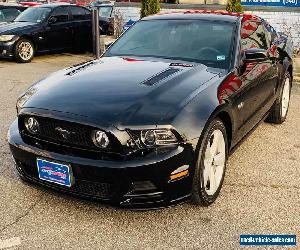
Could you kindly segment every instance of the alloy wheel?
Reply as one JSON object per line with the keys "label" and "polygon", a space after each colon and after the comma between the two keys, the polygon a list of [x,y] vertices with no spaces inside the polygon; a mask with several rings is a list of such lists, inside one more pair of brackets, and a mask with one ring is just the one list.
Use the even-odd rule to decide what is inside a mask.
{"label": "alloy wheel", "polygon": [[287,113],[289,105],[290,95],[290,79],[288,78],[287,77],[284,83],[282,96],[281,105],[281,113],[282,117],[285,117]]}
{"label": "alloy wheel", "polygon": [[211,135],[207,145],[204,157],[203,183],[205,188],[206,193],[209,195],[214,195],[218,189],[221,183],[222,177],[225,169],[226,157],[226,148],[224,136],[221,130],[214,130],[214,131]]}
{"label": "alloy wheel", "polygon": [[19,55],[22,60],[27,61],[31,59],[33,55],[34,51],[32,46],[30,42],[26,41],[22,42],[21,42],[18,47],[18,51]]}

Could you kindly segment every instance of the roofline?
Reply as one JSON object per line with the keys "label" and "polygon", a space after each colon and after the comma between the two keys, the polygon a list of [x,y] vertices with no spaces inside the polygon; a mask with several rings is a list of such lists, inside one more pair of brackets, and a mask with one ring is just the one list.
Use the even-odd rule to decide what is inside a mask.
{"label": "roofline", "polygon": [[161,12],[155,15],[151,16],[149,16],[149,19],[155,19],[156,16],[170,15],[175,14],[198,14],[205,14],[220,15],[225,16],[240,17],[244,19],[261,19],[261,18],[255,15],[249,14],[240,13],[227,11],[221,10],[210,10],[204,9],[200,10],[196,10],[190,9],[192,10],[182,10],[165,12]]}

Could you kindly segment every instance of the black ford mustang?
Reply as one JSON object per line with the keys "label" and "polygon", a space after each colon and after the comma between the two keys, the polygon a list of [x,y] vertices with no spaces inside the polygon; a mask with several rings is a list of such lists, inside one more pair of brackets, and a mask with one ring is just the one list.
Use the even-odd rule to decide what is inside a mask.
{"label": "black ford mustang", "polygon": [[108,202],[115,205],[137,208],[166,206],[189,199],[195,203],[207,206],[213,203],[219,194],[223,182],[228,154],[262,119],[279,124],[286,120],[292,81],[291,47],[287,36],[279,36],[267,22],[255,16],[214,12],[188,11],[180,13],[160,15],[144,18],[127,31],[107,51],[100,60],[91,61],[58,72],[34,84],[17,101],[18,117],[9,130],[9,144],[19,173],[23,179],[65,192]]}

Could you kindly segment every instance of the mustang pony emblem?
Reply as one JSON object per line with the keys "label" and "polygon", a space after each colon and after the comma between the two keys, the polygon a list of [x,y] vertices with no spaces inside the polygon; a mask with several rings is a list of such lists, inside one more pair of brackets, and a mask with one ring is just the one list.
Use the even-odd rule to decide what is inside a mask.
{"label": "mustang pony emblem", "polygon": [[61,136],[66,140],[68,139],[71,134],[76,134],[73,132],[71,132],[67,130],[60,127],[56,127],[55,130],[60,133]]}

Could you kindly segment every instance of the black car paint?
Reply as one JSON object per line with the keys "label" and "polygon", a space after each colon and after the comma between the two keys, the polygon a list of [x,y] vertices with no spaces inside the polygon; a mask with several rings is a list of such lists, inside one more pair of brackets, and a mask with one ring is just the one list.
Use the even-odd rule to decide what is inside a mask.
{"label": "black car paint", "polygon": [[[95,3],[91,3],[89,7],[92,9],[95,8],[99,10],[99,15],[100,33],[103,35],[112,35],[114,32],[114,4],[112,3],[103,3],[93,2]],[[101,8],[111,8],[111,11],[109,16],[100,16]]]}
{"label": "black car paint", "polygon": [[[4,35],[8,34],[17,36],[12,41],[6,42],[0,42],[0,57],[11,58],[14,56],[14,47],[16,42],[21,38],[26,38],[32,41],[35,47],[36,52],[58,51],[68,49],[79,49],[92,50],[92,35],[91,20],[81,20],[79,21],[73,20],[69,7],[82,8],[88,11],[90,11],[86,8],[73,5],[57,4],[46,4],[41,6],[32,8],[52,8],[48,18],[41,23],[19,22],[13,22],[0,26],[0,35]],[[60,23],[62,22],[50,24],[48,21],[54,11],[59,8],[67,8],[69,13],[70,20],[68,22]],[[7,50],[7,54],[2,54],[3,50]]]}
{"label": "black car paint", "polygon": [[[218,117],[224,121],[228,134],[231,149],[264,118],[279,94],[284,74],[292,71],[292,61],[286,52],[277,53],[245,70],[241,62],[240,41],[241,18],[231,16],[203,15],[188,15],[189,19],[205,18],[234,22],[237,28],[232,54],[232,66],[229,71],[211,68],[198,64],[187,62],[176,62],[159,58],[125,58],[104,56],[99,60],[89,62],[66,69],[54,74],[32,86],[25,95],[26,102],[19,111],[19,117],[26,115],[37,115],[99,128],[115,136],[121,144],[119,152],[101,152],[95,153],[58,144],[45,143],[37,138],[26,135],[16,120],[12,125],[9,134],[9,144],[21,175],[27,179],[65,192],[74,193],[72,190],[68,190],[43,182],[36,177],[35,161],[37,156],[71,164],[75,175],[78,179],[115,183],[118,187],[111,199],[103,199],[115,205],[141,208],[167,206],[187,199],[190,194],[193,175],[199,147],[205,127],[213,118]],[[181,139],[177,146],[157,148],[146,150],[128,150],[128,130],[170,128],[177,131]],[[142,194],[132,193],[133,182],[150,180],[158,187],[158,191]],[[170,172],[187,163],[190,167],[189,176],[173,182],[169,181]],[[179,69],[173,75],[151,84],[144,83],[163,72],[169,68]],[[183,19],[188,17],[181,15],[172,14],[145,18],[145,20],[158,19]],[[98,199],[99,197],[78,192],[81,196]],[[24,169],[35,172],[30,175],[24,173]],[[238,106],[243,102],[243,107]]]}

